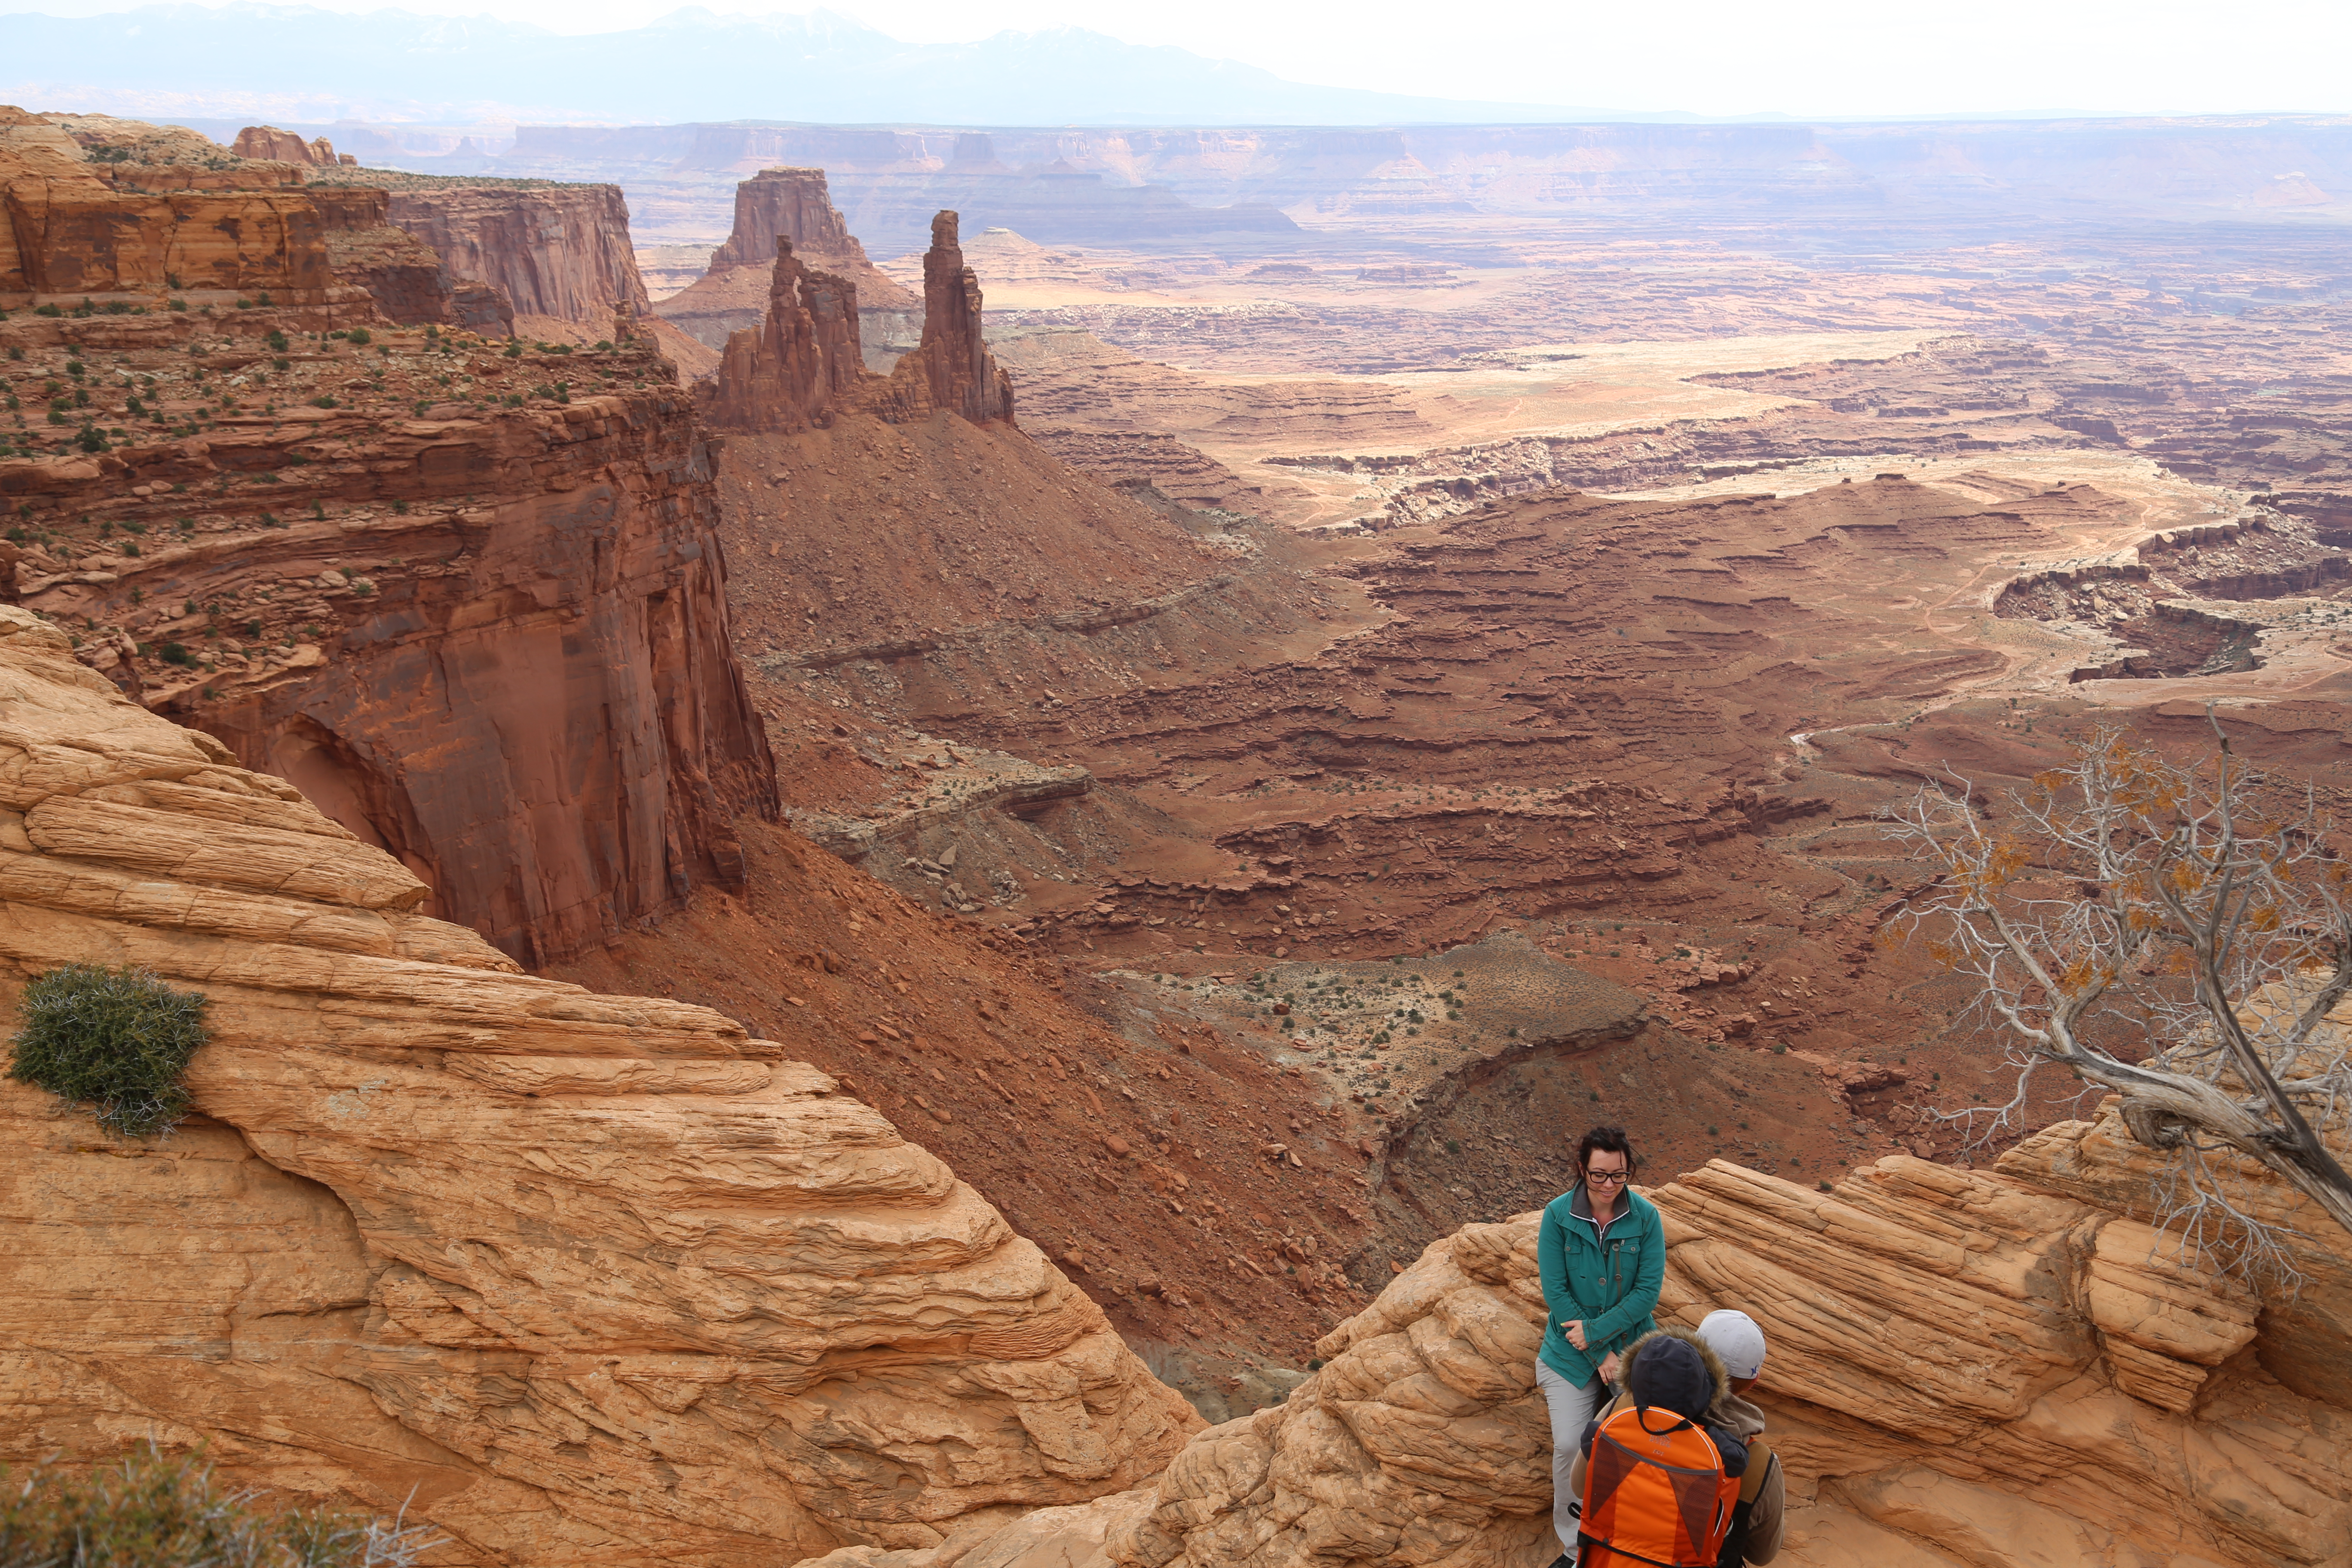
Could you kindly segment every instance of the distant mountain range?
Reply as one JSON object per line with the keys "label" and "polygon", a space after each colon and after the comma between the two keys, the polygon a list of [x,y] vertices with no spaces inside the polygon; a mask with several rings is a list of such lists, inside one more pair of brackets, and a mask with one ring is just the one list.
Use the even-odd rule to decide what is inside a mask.
{"label": "distant mountain range", "polygon": [[0,100],[30,109],[111,112],[157,120],[190,117],[317,121],[349,120],[467,122],[509,120],[605,123],[749,119],[803,122],[1013,125],[1487,123],[1693,119],[1680,114],[1638,115],[1545,105],[1454,101],[1295,83],[1255,68],[1073,28],[1000,35],[974,43],[909,45],[830,12],[748,18],[689,6],[638,29],[570,36],[493,17],[447,18],[388,9],[353,16],[306,6],[234,4],[218,8],[178,4],[75,18],[17,12],[0,18]]}

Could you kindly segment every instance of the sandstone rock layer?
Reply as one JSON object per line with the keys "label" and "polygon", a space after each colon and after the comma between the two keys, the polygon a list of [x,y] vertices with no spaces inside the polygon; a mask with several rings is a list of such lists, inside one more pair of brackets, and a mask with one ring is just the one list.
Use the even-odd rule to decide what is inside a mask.
{"label": "sandstone rock layer", "polygon": [[[78,145],[61,126],[36,121],[0,129],[0,173],[21,258],[41,279],[104,278],[103,306],[0,321],[0,378],[21,403],[58,388],[51,424],[0,447],[0,488],[18,528],[9,596],[78,627],[81,658],[148,704],[226,740],[245,764],[296,779],[352,833],[395,854],[432,887],[430,912],[469,926],[517,958],[538,964],[580,950],[678,900],[694,883],[740,884],[735,815],[776,812],[772,763],[730,647],[710,447],[666,362],[635,340],[588,354],[501,353],[474,336],[443,335],[460,305],[435,253],[387,222],[388,193],[359,184],[154,194],[119,188],[72,165]],[[53,219],[64,191],[90,220],[85,230],[17,222],[28,200]],[[180,265],[240,289],[167,289]],[[219,174],[265,181],[282,164],[247,164]],[[385,316],[427,322],[430,332],[386,332]],[[155,177],[179,166],[121,165]]]}
{"label": "sandstone rock layer", "polygon": [[214,1038],[190,1068],[200,1118],[145,1145],[107,1141],[83,1113],[16,1083],[0,1089],[0,1456],[99,1459],[148,1433],[173,1446],[201,1441],[238,1479],[408,1513],[447,1535],[449,1561],[775,1564],[855,1542],[918,1549],[993,1510],[1080,1502],[1155,1471],[1197,1419],[1123,1348],[1096,1309],[947,1168],[820,1074],[709,1010],[530,978],[473,934],[415,912],[425,887],[275,779],[239,768],[217,742],[146,712],[71,658],[64,636],[21,609],[0,609],[0,954],[14,980],[66,962],[138,964],[207,995]]}
{"label": "sandstone rock layer", "polygon": [[73,133],[49,118],[0,105],[0,309],[15,309],[56,296],[77,303],[81,296],[129,291],[156,296],[168,289],[278,291],[290,302],[324,303],[337,285],[322,239],[324,220],[314,204],[294,187],[300,170],[271,163],[220,170],[187,165],[93,163]]}
{"label": "sandstone rock layer", "polygon": [[306,142],[298,134],[272,126],[248,126],[238,132],[231,150],[240,158],[276,161],[309,166],[328,167],[355,163],[356,159],[347,154],[338,156],[329,140],[322,136]]}
{"label": "sandstone rock layer", "polygon": [[[2028,1562],[2103,1568],[2341,1563],[2352,1531],[2352,1273],[2315,1210],[2273,1182],[2249,1176],[2250,1203],[2311,1237],[2300,1288],[2257,1291],[2225,1279],[2147,1223],[2153,1164],[2109,1109],[2097,1121],[2053,1125],[1982,1173],[1893,1155],[1824,1194],[1719,1161],[1654,1193],[1667,1223],[1670,1261],[1659,1320],[1694,1325],[1715,1307],[1738,1306],[1760,1321],[1771,1343],[1759,1395],[1790,1479],[1788,1563],[1813,1568],[1946,1568]],[[1114,1563],[1130,1568],[1318,1564],[1538,1568],[1551,1561],[1549,1435],[1532,1371],[1543,1319],[1534,1214],[1466,1227],[1440,1242],[1318,1347],[1328,1362],[1286,1404],[1199,1434],[1154,1486],[1070,1513],[1054,1530],[1064,1556],[1006,1554],[1006,1562]],[[944,1553],[862,1552],[833,1558],[845,1568],[933,1568]]]}

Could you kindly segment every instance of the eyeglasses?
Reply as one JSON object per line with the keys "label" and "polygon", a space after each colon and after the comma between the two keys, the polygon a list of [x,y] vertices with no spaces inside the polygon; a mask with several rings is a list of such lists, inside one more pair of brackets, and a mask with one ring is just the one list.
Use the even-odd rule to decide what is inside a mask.
{"label": "eyeglasses", "polygon": [[1627,1183],[1630,1177],[1630,1172],[1601,1172],[1588,1171],[1586,1173],[1588,1182],[1598,1184],[1622,1185]]}

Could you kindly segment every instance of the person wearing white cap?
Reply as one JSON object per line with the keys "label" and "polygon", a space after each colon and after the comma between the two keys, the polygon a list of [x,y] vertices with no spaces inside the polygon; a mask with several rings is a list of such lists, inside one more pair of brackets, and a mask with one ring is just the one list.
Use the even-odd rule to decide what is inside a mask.
{"label": "person wearing white cap", "polygon": [[1697,1335],[1722,1363],[1731,1384],[1718,1406],[1729,1425],[1748,1444],[1749,1456],[1729,1534],[1726,1539],[1718,1568],[1740,1568],[1740,1564],[1768,1565],[1778,1555],[1783,1537],[1785,1487],[1780,1461],[1762,1435],[1767,1424],[1762,1411],[1744,1396],[1760,1377],[1768,1346],[1761,1328],[1744,1311],[1719,1310],[1709,1313],[1698,1325]]}

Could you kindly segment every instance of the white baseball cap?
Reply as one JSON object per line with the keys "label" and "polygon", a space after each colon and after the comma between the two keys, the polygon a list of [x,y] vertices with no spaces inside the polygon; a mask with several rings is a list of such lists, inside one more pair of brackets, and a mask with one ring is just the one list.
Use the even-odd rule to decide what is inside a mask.
{"label": "white baseball cap", "polygon": [[1759,1376],[1767,1356],[1766,1339],[1759,1326],[1747,1313],[1728,1309],[1710,1312],[1698,1326],[1697,1335],[1720,1358],[1730,1378],[1743,1380]]}

